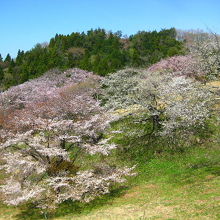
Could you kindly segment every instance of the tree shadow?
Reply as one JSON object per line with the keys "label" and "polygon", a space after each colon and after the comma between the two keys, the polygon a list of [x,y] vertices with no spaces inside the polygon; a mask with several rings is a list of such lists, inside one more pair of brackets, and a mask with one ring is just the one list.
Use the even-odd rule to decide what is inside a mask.
{"label": "tree shadow", "polygon": [[111,193],[105,195],[98,198],[94,200],[89,203],[74,202],[69,200],[64,202],[61,204],[59,206],[55,211],[51,212],[44,213],[33,204],[30,204],[26,206],[21,208],[21,212],[15,216],[16,219],[21,220],[31,220],[50,219],[54,219],[54,218],[63,216],[71,214],[78,216],[81,214],[87,214],[94,210],[99,208],[107,204],[111,205],[114,199],[121,196],[126,192],[129,187],[121,187],[111,191]]}

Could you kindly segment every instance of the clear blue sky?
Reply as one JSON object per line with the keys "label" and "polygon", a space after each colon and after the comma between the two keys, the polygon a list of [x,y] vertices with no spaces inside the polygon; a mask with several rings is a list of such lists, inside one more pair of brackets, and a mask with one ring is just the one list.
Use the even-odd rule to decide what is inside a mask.
{"label": "clear blue sky", "polygon": [[81,32],[93,28],[103,28],[114,31],[120,30],[125,34],[129,35],[135,33],[139,30],[159,30],[162,28],[168,28],[173,27],[183,29],[206,29],[207,27],[220,34],[220,0],[0,0],[0,26],[1,30],[0,39],[0,52],[4,57],[8,52],[14,57],[17,53],[18,49],[26,50],[30,49],[37,43],[41,43],[47,41],[57,33],[62,34],[68,34],[72,32]]}

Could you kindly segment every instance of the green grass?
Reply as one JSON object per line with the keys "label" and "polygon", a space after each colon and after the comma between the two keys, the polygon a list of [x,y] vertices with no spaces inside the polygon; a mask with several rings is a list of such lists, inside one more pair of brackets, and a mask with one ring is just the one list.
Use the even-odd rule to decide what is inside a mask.
{"label": "green grass", "polygon": [[129,182],[127,189],[123,190],[118,194],[117,193],[113,196],[108,196],[94,203],[97,205],[99,202],[100,206],[93,206],[89,210],[88,208],[75,215],[73,213],[57,217],[53,219],[220,219],[220,179],[219,174],[220,168],[219,157],[220,149],[213,147],[212,149],[200,148],[190,150],[184,154],[168,155],[150,160],[140,167],[141,174],[137,177]]}

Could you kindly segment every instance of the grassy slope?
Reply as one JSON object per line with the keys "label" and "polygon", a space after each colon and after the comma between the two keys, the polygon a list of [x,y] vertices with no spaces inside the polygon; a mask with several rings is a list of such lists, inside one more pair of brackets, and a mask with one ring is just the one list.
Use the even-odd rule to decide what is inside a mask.
{"label": "grassy slope", "polygon": [[[139,168],[141,174],[137,177],[129,181],[125,189],[116,190],[110,195],[105,196],[95,201],[88,205],[69,203],[64,204],[53,214],[49,216],[53,219],[110,219],[114,220],[119,219],[220,219],[220,158],[219,137],[216,137],[215,140],[205,143],[205,147],[193,148],[184,153],[168,154],[158,156],[148,161]],[[35,209],[17,208],[9,208],[0,204],[0,219],[42,219],[41,215]]]}
{"label": "grassy slope", "polygon": [[[111,196],[105,196],[104,198],[97,200],[87,207],[73,204],[64,204],[53,217],[53,219],[142,219],[220,219],[220,177],[219,156],[220,150],[215,148],[210,149],[201,149],[193,150],[180,158],[178,155],[170,156],[151,160],[145,167],[146,172],[131,182],[129,188],[121,191],[117,191]],[[6,208],[5,206],[0,206],[0,219],[38,219],[41,217],[33,210],[23,210],[23,214],[19,209]]]}
{"label": "grassy slope", "polygon": [[144,170],[148,171],[137,178],[132,184],[129,189],[125,191],[118,197],[106,199],[106,203],[102,206],[82,214],[77,217],[72,214],[56,218],[54,219],[119,219],[117,220],[124,219],[220,219],[220,180],[219,149],[201,149],[193,150],[180,158],[178,155],[168,156],[151,160],[146,166]]}

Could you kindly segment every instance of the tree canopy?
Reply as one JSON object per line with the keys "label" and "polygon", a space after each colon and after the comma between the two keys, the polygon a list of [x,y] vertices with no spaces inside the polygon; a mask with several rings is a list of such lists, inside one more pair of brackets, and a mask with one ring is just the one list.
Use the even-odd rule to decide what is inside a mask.
{"label": "tree canopy", "polygon": [[126,66],[138,67],[143,66],[148,66],[158,61],[163,58],[183,53],[183,43],[176,40],[176,32],[174,28],[168,29],[164,29],[160,31],[142,31],[128,37],[123,37],[121,32],[119,31],[115,33],[98,28],[94,30],[92,29],[85,33],[74,32],[69,35],[56,34],[48,43],[38,44],[33,48],[26,52],[19,50],[15,59],[12,59],[10,55],[8,54],[4,61],[4,66],[7,71],[7,77],[3,81],[4,87],[7,88],[13,85],[22,83],[30,79],[38,77],[51,68],[57,68],[64,69],[76,67],[86,70],[92,71],[103,76],[112,72],[114,72]]}

